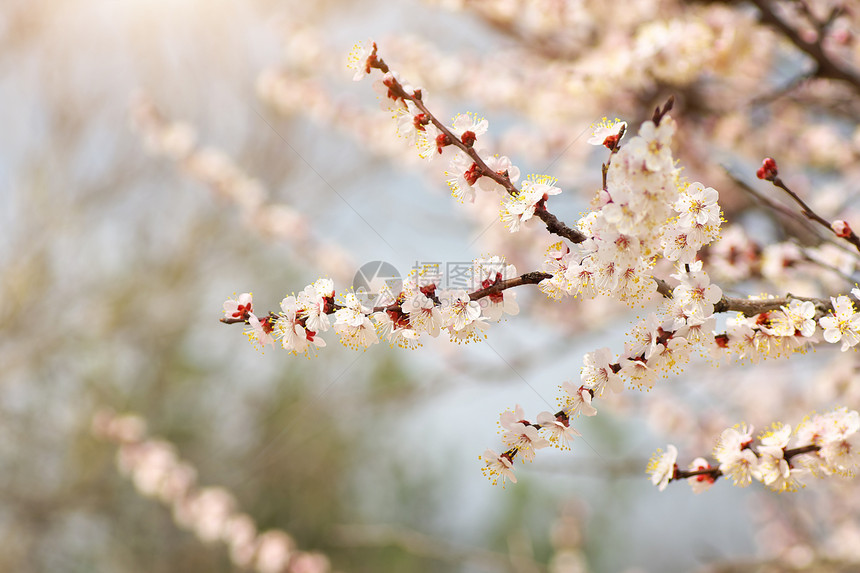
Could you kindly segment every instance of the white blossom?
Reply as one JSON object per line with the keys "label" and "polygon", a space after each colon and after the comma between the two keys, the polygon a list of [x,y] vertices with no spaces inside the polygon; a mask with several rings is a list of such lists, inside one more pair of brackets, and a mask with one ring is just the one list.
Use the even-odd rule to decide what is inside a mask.
{"label": "white blossom", "polygon": [[860,340],[860,314],[856,313],[853,302],[846,296],[831,298],[834,311],[829,315],[819,319],[819,324],[824,331],[824,338],[827,342],[834,343],[842,341],[841,351],[845,352],[849,348],[855,346]]}
{"label": "white blossom", "polygon": [[667,447],[666,453],[658,449],[656,453],[651,457],[646,470],[651,477],[651,483],[656,486],[661,491],[665,490],[670,480],[672,480],[675,473],[678,450],[675,446],[670,444]]}

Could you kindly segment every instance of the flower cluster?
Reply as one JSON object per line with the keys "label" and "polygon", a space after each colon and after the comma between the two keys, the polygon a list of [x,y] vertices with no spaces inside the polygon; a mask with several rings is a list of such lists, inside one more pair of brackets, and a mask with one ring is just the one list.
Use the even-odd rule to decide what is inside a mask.
{"label": "flower cluster", "polygon": [[778,492],[795,491],[804,485],[804,480],[810,476],[821,477],[832,475],[854,476],[860,466],[860,413],[841,408],[824,414],[813,415],[803,420],[794,431],[795,447],[789,448],[792,436],[791,426],[777,422],[754,439],[752,427],[742,424],[726,429],[721,433],[713,452],[715,462],[711,463],[700,457],[689,464],[687,471],[680,470],[677,464],[677,448],[670,444],[665,452],[658,450],[650,460],[647,470],[652,482],[662,491],[672,481],[686,479],[696,493],[706,490],[722,475],[730,479],[735,485],[746,487],[754,480],[761,482],[770,489]]}
{"label": "flower cluster", "polygon": [[470,293],[463,289],[437,289],[435,277],[423,276],[416,272],[414,277],[403,282],[402,290],[396,293],[387,293],[388,303],[369,309],[354,292],[346,292],[337,303],[334,282],[329,279],[319,279],[296,295],[287,296],[280,302],[280,312],[269,314],[261,319],[255,314],[251,292],[223,302],[224,323],[247,323],[245,333],[251,341],[261,346],[279,344],[292,355],[316,356],[316,349],[327,346],[321,334],[334,329],[343,345],[355,349],[366,349],[382,340],[404,348],[416,348],[423,333],[436,338],[444,331],[453,342],[469,342],[481,339],[488,323],[500,321],[506,315],[516,315],[519,311],[515,294],[504,289],[522,282],[514,267],[498,256],[475,260],[472,269],[474,292]]}
{"label": "flower cluster", "polygon": [[815,324],[816,307],[812,302],[795,299],[777,309],[761,313],[748,317],[741,314],[728,319],[726,333],[715,336],[716,346],[734,355],[739,360],[748,360],[755,364],[763,357],[774,357],[787,356],[795,352],[803,352],[811,344],[821,340]]}
{"label": "flower cluster", "polygon": [[[503,412],[500,416],[500,425],[502,429],[502,442],[509,448],[499,455],[489,448],[479,459],[484,461],[483,473],[496,485],[500,477],[503,484],[507,478],[515,484],[517,480],[512,470],[514,458],[518,456],[524,462],[533,460],[536,450],[552,446],[562,449],[569,449],[569,443],[580,433],[570,426],[570,418],[581,410],[575,403],[582,404],[584,399],[590,403],[591,395],[586,391],[581,393],[570,386],[570,404],[554,414],[547,411],[539,413],[535,422],[526,421],[524,411],[518,404],[513,411]],[[597,412],[581,411],[587,416]]]}
{"label": "flower cluster", "polygon": [[[742,359],[748,359],[754,363],[767,356],[775,357],[786,356],[794,352],[802,352],[811,345],[822,340],[834,344],[841,342],[841,350],[844,352],[860,343],[860,317],[851,298],[844,295],[831,298],[830,311],[816,320],[818,313],[815,302],[809,300],[793,299],[786,305],[748,317],[739,315],[728,320],[726,333],[715,336],[715,344]],[[856,288],[851,291],[854,298],[860,298],[860,289]]]}
{"label": "flower cluster", "polygon": [[329,561],[323,554],[299,551],[292,537],[283,531],[274,529],[260,532],[251,516],[241,511],[235,498],[229,491],[221,487],[200,487],[197,482],[197,471],[191,464],[180,459],[172,443],[147,437],[146,421],[136,415],[119,415],[103,410],[93,418],[93,431],[96,436],[119,444],[117,464],[121,473],[131,479],[135,487],[142,495],[155,498],[171,507],[176,525],[193,532],[204,543],[224,543],[228,548],[231,561],[239,568],[258,573],[328,573],[330,569]]}
{"label": "flower cluster", "polygon": [[681,180],[670,147],[676,123],[666,115],[658,125],[650,120],[643,124],[638,135],[621,147],[618,135],[626,131],[626,123],[598,127],[591,141],[610,142],[612,153],[608,167],[605,166],[605,186],[597,198],[598,208],[579,221],[578,226],[589,238],[570,249],[560,242],[550,248],[543,269],[552,276],[539,285],[542,291],[556,300],[566,295],[593,297],[598,293],[629,302],[643,301],[656,291],[656,284],[650,275],[659,254],[671,261],[692,264],[699,249],[716,238],[721,221],[717,192],[698,183],[689,184]]}
{"label": "flower cluster", "polygon": [[[316,333],[329,330],[331,324],[328,314],[333,307],[334,291],[333,281],[327,279],[321,279],[308,286],[296,296],[292,295],[284,298],[280,304],[281,312],[274,321],[273,331],[284,349],[294,354],[308,355],[316,348],[325,346],[325,341]],[[356,313],[348,314],[355,305],[355,300],[349,300],[346,308],[335,312],[335,329],[342,335],[348,326],[354,326],[361,330],[364,321],[355,321]]]}

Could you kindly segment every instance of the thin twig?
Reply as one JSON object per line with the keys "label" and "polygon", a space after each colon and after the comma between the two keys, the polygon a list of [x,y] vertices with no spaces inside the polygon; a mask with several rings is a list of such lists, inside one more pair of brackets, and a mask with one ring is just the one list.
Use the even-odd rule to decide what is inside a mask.
{"label": "thin twig", "polygon": [[665,103],[662,107],[657,106],[652,117],[652,120],[655,126],[659,126],[660,123],[663,117],[673,108],[675,100],[674,95],[670,95]]}
{"label": "thin twig", "polygon": [[832,245],[847,253],[854,255],[858,254],[840,241],[834,240],[833,235],[833,230],[828,224],[828,229],[831,233],[822,233],[819,226],[814,225],[810,220],[781,202],[772,199],[761,193],[734,174],[727,166],[723,165],[723,169],[736,185],[748,193],[761,203],[779,213],[795,221],[813,234],[821,241]]}
{"label": "thin twig", "polygon": [[860,253],[860,239],[853,230],[848,229],[848,235],[838,235],[836,230],[831,222],[822,217],[812,210],[797,194],[787,187],[780,177],[775,176],[770,180],[774,185],[787,193],[801,208],[801,212],[804,216],[826,228],[832,233],[845,239],[853,245]]}
{"label": "thin twig", "polygon": [[855,91],[860,92],[860,75],[853,71],[845,68],[833,61],[823,48],[821,35],[813,42],[808,42],[801,37],[800,33],[776,14],[767,0],[750,0],[759,9],[761,22],[770,26],[778,31],[799,49],[811,57],[816,63],[815,75],[820,78],[827,78],[842,81],[850,85]]}
{"label": "thin twig", "polygon": [[802,74],[791,79],[788,83],[772,92],[757,96],[748,102],[750,106],[754,106],[767,105],[793,91],[807,82],[815,76],[812,72]]}
{"label": "thin twig", "polygon": [[[396,79],[391,78],[387,86],[391,93],[399,99],[412,102],[446,138],[446,143],[455,146],[468,155],[477,167],[481,175],[491,179],[503,187],[509,195],[516,196],[521,192],[512,183],[507,173],[499,173],[489,168],[472,145],[468,145],[447,128],[424,104],[420,90],[410,93]],[[549,232],[563,237],[576,244],[585,241],[588,237],[577,229],[567,226],[545,208],[545,201],[541,201],[533,213],[544,222]],[[376,58],[371,66],[379,69],[384,73],[388,73],[389,68],[381,58]]]}
{"label": "thin twig", "polygon": [[728,166],[722,165],[723,169],[735,184],[755,198],[759,202],[783,215],[792,219],[821,238],[822,240],[826,240],[817,227],[811,224],[809,220],[782,203],[774,200],[761,193],[732,172]]}

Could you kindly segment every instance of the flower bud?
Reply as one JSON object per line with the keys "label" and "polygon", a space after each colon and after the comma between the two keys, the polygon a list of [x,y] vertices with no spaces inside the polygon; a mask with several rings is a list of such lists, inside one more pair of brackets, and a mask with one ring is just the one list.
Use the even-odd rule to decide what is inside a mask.
{"label": "flower bud", "polygon": [[479,168],[477,164],[473,162],[469,169],[464,173],[464,177],[469,185],[475,185],[478,179],[482,175]]}
{"label": "flower bud", "polygon": [[772,181],[778,174],[778,170],[776,162],[771,158],[765,158],[762,163],[762,165],[757,171],[757,177],[764,180]]}
{"label": "flower bud", "polygon": [[425,113],[419,113],[414,116],[413,120],[413,124],[417,130],[425,131],[425,126],[430,123],[430,120]]}
{"label": "flower bud", "polygon": [[844,238],[849,238],[853,233],[853,232],[850,226],[846,221],[842,220],[835,220],[831,225],[831,227],[837,236]]}
{"label": "flower bud", "polygon": [[472,147],[474,144],[477,138],[476,134],[472,131],[465,131],[461,136],[461,142],[468,147]]}
{"label": "flower bud", "polygon": [[436,138],[437,153],[442,154],[442,148],[451,144],[451,140],[449,136],[444,133],[440,133]]}

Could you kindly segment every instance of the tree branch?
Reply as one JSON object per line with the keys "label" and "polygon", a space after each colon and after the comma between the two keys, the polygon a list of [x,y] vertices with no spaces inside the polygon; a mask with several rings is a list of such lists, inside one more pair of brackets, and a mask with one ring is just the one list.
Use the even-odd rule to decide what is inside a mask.
{"label": "tree branch", "polygon": [[833,308],[830,301],[825,299],[801,297],[788,294],[784,297],[767,299],[756,299],[734,298],[723,296],[714,306],[714,313],[731,312],[740,312],[746,316],[752,316],[766,312],[777,310],[781,307],[790,304],[791,300],[810,301],[816,306],[816,316],[824,315]]}
{"label": "tree branch", "polygon": [[815,77],[833,79],[847,83],[860,94],[860,75],[851,70],[844,68],[832,60],[824,50],[820,33],[815,42],[809,42],[803,39],[799,33],[775,13],[767,0],[750,0],[759,10],[761,22],[777,30],[799,49],[811,57],[816,63]]}
{"label": "tree branch", "polygon": [[[420,90],[410,93],[404,89],[398,80],[392,78],[388,87],[397,98],[412,102],[447,139],[447,143],[457,147],[472,159],[482,176],[488,177],[503,187],[509,195],[517,196],[520,192],[511,181],[507,173],[499,173],[489,168],[484,161],[471,145],[466,144],[449,130],[429,109],[423,102]],[[545,208],[545,201],[541,201],[535,211],[535,215],[545,223],[549,232],[567,239],[575,244],[586,240],[587,236],[577,229],[567,226]],[[390,70],[383,60],[377,59],[374,66],[386,73]]]}

